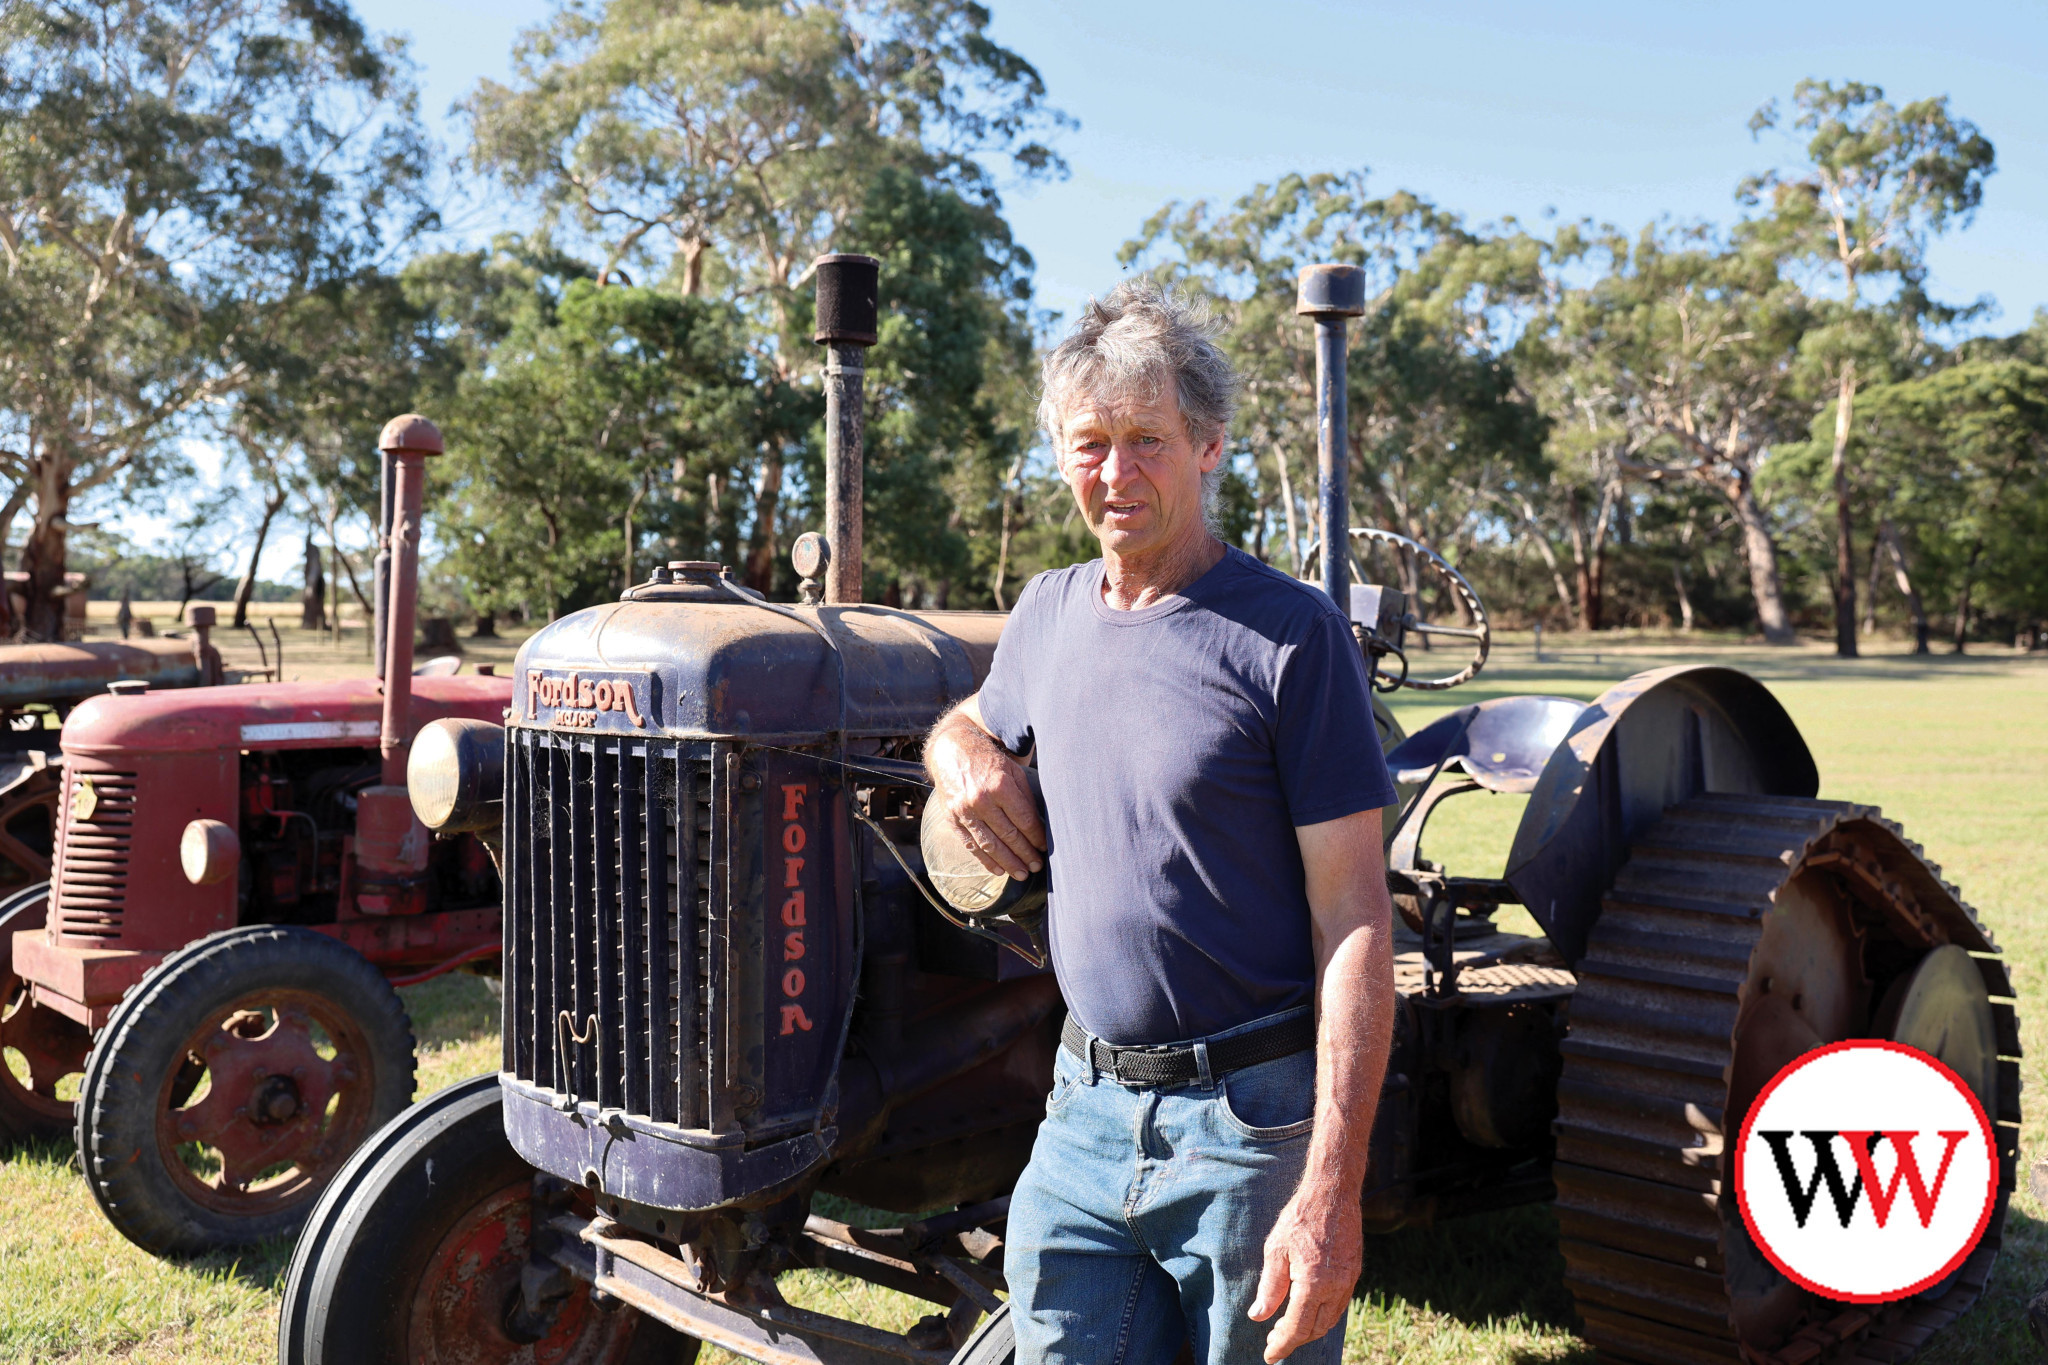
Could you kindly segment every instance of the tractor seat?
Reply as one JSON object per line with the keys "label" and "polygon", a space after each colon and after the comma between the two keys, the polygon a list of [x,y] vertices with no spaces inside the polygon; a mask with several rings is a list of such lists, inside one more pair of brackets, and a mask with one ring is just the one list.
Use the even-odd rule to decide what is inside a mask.
{"label": "tractor seat", "polygon": [[1441,762],[1443,772],[1464,772],[1481,788],[1501,794],[1526,794],[1532,792],[1549,757],[1587,707],[1583,702],[1555,696],[1519,695],[1465,706],[1438,719],[1403,741],[1385,756],[1388,767],[1400,784],[1424,783]]}

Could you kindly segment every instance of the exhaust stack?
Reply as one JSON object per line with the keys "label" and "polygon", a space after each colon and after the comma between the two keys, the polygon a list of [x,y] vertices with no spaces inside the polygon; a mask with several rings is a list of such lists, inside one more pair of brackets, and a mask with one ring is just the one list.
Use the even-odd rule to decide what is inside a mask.
{"label": "exhaust stack", "polygon": [[823,601],[828,604],[850,604],[862,601],[863,561],[864,421],[863,417],[864,351],[878,340],[878,259],[864,255],[835,253],[820,256],[812,263],[816,282],[816,342],[830,347],[824,371],[827,402],[826,519],[824,555],[799,556],[798,570],[809,578],[818,567],[825,573]]}
{"label": "exhaust stack", "polygon": [[391,557],[388,607],[385,612],[384,703],[381,728],[382,784],[397,789],[405,784],[410,731],[409,714],[418,577],[420,528],[425,478],[425,458],[442,455],[445,443],[437,427],[422,415],[408,414],[392,419],[380,433],[379,448],[393,470],[390,531],[386,541]]}
{"label": "exhaust stack", "polygon": [[1319,529],[1321,549],[1321,586],[1341,611],[1349,615],[1348,488],[1346,321],[1365,312],[1365,272],[1358,266],[1323,263],[1303,268],[1298,278],[1297,314],[1314,318],[1316,337]]}

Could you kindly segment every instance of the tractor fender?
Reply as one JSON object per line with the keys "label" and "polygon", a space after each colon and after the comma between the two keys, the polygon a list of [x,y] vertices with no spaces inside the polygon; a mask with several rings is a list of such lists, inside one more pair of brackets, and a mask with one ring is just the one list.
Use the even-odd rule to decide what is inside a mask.
{"label": "tractor fender", "polygon": [[1704,793],[1815,797],[1818,771],[1798,728],[1768,688],[1751,676],[1729,667],[1682,665],[1640,673],[1610,688],[1583,712],[1546,762],[1519,825],[1507,862],[1506,879],[1569,964],[1582,957],[1602,900],[1632,845],[1649,831],[1669,807]]}

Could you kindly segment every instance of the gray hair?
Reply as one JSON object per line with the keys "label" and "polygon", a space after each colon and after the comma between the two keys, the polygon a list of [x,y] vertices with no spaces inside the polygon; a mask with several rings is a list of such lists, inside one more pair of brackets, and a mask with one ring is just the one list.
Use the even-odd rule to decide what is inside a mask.
{"label": "gray hair", "polygon": [[[1119,284],[1104,300],[1090,299],[1069,334],[1044,360],[1038,420],[1058,451],[1067,408],[1079,397],[1093,395],[1131,396],[1152,402],[1170,382],[1188,435],[1199,448],[1226,433],[1235,411],[1241,381],[1214,339],[1220,330],[1207,307],[1141,276]],[[1225,467],[1221,463],[1204,478],[1204,509],[1212,509]]]}

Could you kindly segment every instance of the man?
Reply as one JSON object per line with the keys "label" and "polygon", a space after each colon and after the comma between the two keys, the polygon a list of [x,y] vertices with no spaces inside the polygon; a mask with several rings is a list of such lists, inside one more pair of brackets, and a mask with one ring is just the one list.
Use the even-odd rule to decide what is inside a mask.
{"label": "man", "polygon": [[[1219,542],[1205,523],[1238,386],[1202,318],[1149,284],[1132,281],[1090,307],[1045,364],[1040,417],[1102,559],[1036,577],[1018,598],[985,686],[936,725],[925,750],[938,801],[988,868],[1024,877],[1052,857],[1051,952],[1070,1016],[1043,1127],[1010,1207],[1006,1257],[1020,1365],[1168,1365],[1186,1339],[1209,1365],[1336,1362],[1361,1256],[1360,1197],[1368,1139],[1391,1041],[1394,995],[1379,812],[1395,798],[1376,739],[1364,666],[1345,619],[1325,595]],[[1036,761],[1051,827],[1050,844],[1014,755]]]}

